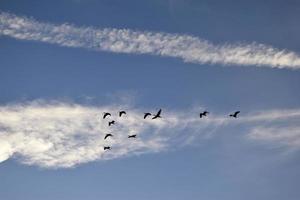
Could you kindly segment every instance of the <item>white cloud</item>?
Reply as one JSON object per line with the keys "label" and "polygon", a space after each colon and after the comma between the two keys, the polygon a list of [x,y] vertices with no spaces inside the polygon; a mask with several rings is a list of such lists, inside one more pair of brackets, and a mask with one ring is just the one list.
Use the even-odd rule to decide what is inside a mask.
{"label": "white cloud", "polygon": [[290,126],[282,127],[265,127],[261,126],[263,127],[257,127],[252,130],[248,136],[250,139],[257,140],[264,142],[272,143],[274,145],[278,147],[289,147],[292,149],[299,149],[300,147],[300,128],[299,126],[295,126],[289,127]]}
{"label": "white cloud", "polygon": [[282,109],[280,110],[271,110],[267,112],[253,112],[248,115],[250,116],[245,117],[241,116],[240,120],[244,121],[245,122],[258,122],[262,121],[269,122],[275,122],[279,120],[298,119],[300,118],[300,109]]}
{"label": "white cloud", "polygon": [[[97,160],[103,160],[114,159],[127,156],[152,152],[158,152],[175,148],[195,142],[198,138],[207,139],[212,138],[223,132],[225,127],[234,128],[238,125],[244,126],[249,132],[246,138],[255,141],[260,141],[278,145],[283,145],[289,148],[300,148],[300,129],[297,125],[300,118],[300,110],[274,110],[247,114],[243,113],[240,118],[236,119],[229,118],[227,114],[217,114],[212,113],[206,118],[201,119],[197,116],[189,116],[190,111],[178,112],[173,112],[163,109],[163,118],[158,120],[143,120],[143,113],[147,111],[154,112],[156,110],[140,109],[135,109],[130,106],[126,105],[127,115],[121,118],[118,117],[117,112],[121,107],[115,106],[87,106],[72,103],[62,102],[33,101],[28,103],[11,104],[0,106],[0,162],[11,158],[15,158],[24,164],[35,165],[46,168],[66,168]],[[108,127],[108,119],[103,120],[101,114],[107,110],[114,115],[110,118],[116,120],[116,126]],[[127,138],[128,134],[138,134],[138,138],[132,140]],[[113,150],[104,152],[103,147],[109,144]],[[104,140],[104,135],[111,132],[114,137]]]}
{"label": "white cloud", "polygon": [[[76,104],[60,102],[54,102],[35,101],[27,104],[13,104],[0,107],[0,161],[3,161],[12,156],[16,156],[23,163],[49,168],[64,167],[71,167],[77,164],[83,163],[95,160],[111,159],[132,154],[136,154],[161,151],[169,145],[169,136],[178,134],[177,128],[185,128],[185,123],[181,124],[178,116],[170,112],[168,118],[164,118],[159,120],[143,120],[143,114],[145,111],[130,109],[127,115],[121,118],[117,117],[118,108],[109,106],[100,107],[84,106]],[[108,127],[108,119],[102,120],[102,113],[106,111],[110,111],[113,115],[112,119],[116,119],[116,126]],[[138,134],[138,138],[133,140],[127,138],[128,134]],[[105,152],[102,148],[106,145],[112,146],[112,151]],[[111,133],[115,136],[106,140],[103,139],[106,133]],[[168,133],[172,130],[172,134]]]}
{"label": "white cloud", "polygon": [[3,35],[22,40],[30,40],[56,44],[61,46],[85,48],[94,50],[121,53],[146,54],[162,56],[179,58],[187,62],[203,64],[206,63],[227,65],[256,66],[262,66],[274,68],[279,68],[300,69],[300,59],[299,54],[291,51],[277,49],[271,46],[253,43],[249,44],[226,44],[216,45],[206,40],[194,36],[173,34],[157,32],[135,31],[127,29],[120,29],[108,28],[98,29],[90,27],[76,27],[68,24],[56,25],[49,23],[39,22],[33,19],[2,12],[0,15],[0,35]]}

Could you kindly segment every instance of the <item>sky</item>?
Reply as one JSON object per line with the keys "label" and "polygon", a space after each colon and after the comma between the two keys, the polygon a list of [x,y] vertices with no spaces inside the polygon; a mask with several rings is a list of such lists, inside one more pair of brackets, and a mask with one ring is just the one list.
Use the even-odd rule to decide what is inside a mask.
{"label": "sky", "polygon": [[[180,200],[185,199],[223,200],[255,199],[264,200],[299,199],[300,135],[300,57],[298,20],[300,16],[300,2],[289,0],[258,1],[158,0],[149,1],[127,0],[70,0],[34,1],[0,0],[0,198],[8,200],[28,199],[32,200],[129,199],[133,200],[148,199]],[[161,107],[162,119],[142,119],[145,112],[156,113]],[[242,111],[236,119],[230,118],[229,114],[238,110]],[[199,112],[209,110],[208,116],[200,119]],[[102,119],[103,112],[109,112],[113,115],[107,119]],[[122,117],[117,116],[119,110],[126,110],[127,114]],[[116,125],[108,127],[108,120],[116,120]],[[128,134],[137,134],[137,138],[132,140],[127,138]],[[103,140],[106,133],[112,133],[114,137]],[[113,147],[109,152],[102,149],[107,145]]]}

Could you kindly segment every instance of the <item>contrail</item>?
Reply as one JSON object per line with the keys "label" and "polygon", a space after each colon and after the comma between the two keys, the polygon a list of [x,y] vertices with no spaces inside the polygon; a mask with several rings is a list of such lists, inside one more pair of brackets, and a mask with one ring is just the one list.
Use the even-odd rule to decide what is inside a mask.
{"label": "contrail", "polygon": [[[198,113],[194,110],[181,112],[174,112],[163,109],[162,118],[155,120],[142,118],[145,111],[155,112],[156,110],[127,107],[125,116],[119,117],[118,112],[122,107],[110,106],[91,106],[65,102],[33,101],[33,102],[9,104],[0,106],[0,163],[11,158],[25,164],[38,166],[44,168],[68,168],[89,162],[113,159],[140,154],[153,153],[175,149],[194,143],[200,139],[204,140],[216,138],[219,133],[231,132],[238,125],[247,132],[245,139],[270,143],[272,145],[281,145],[289,148],[300,149],[300,132],[299,125],[300,109],[288,110],[274,110],[254,113],[257,117],[253,117],[253,113],[242,113],[240,118],[234,119],[228,117],[228,113],[218,114],[210,113],[207,117],[200,119],[198,115],[193,116],[189,113]],[[103,113],[108,111],[113,115],[108,119],[102,119]],[[114,126],[108,127],[108,121],[113,119],[117,122]],[[128,139],[128,134],[137,134],[137,139]],[[111,146],[113,150],[107,151],[102,150],[105,145]],[[109,132],[114,136],[104,140],[104,136]]]}
{"label": "contrail", "polygon": [[291,51],[278,49],[267,45],[254,43],[246,44],[214,44],[208,41],[194,36],[165,33],[159,32],[135,31],[128,29],[120,29],[108,28],[98,29],[91,27],[77,27],[67,24],[57,25],[49,23],[40,22],[31,18],[16,15],[5,12],[0,12],[0,35],[6,36],[22,40],[29,40],[43,42],[68,47],[84,48],[99,51],[134,54],[144,54],[155,55],[165,57],[172,57],[181,59],[185,62],[204,64],[236,65],[239,66],[261,66],[275,68],[300,69],[300,58],[299,54]]}

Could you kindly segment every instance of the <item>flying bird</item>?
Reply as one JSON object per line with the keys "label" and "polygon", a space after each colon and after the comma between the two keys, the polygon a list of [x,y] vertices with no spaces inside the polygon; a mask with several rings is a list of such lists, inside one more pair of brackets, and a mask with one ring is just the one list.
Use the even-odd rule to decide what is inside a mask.
{"label": "flying bird", "polygon": [[104,150],[111,150],[111,147],[110,146],[106,146],[105,145]]}
{"label": "flying bird", "polygon": [[108,123],[109,127],[110,126],[116,123],[115,122],[114,120],[109,122]]}
{"label": "flying bird", "polygon": [[125,111],[120,111],[119,113],[119,117],[121,117],[123,114],[127,114],[126,113]]}
{"label": "flying bird", "polygon": [[162,110],[160,109],[157,113],[152,119],[161,118],[161,116],[160,115]]}
{"label": "flying bird", "polygon": [[238,111],[234,112],[235,113],[228,115],[231,117],[237,118],[237,116],[240,112],[241,111]]}
{"label": "flying bird", "polygon": [[150,113],[144,113],[144,119],[145,119],[152,114]]}
{"label": "flying bird", "polygon": [[109,137],[113,137],[113,135],[111,134],[106,134],[104,138],[105,139]]}
{"label": "flying bird", "polygon": [[128,138],[136,138],[137,135],[135,134],[133,135],[128,135]]}
{"label": "flying bird", "polygon": [[104,120],[107,116],[111,116],[111,114],[107,112],[104,112],[103,118]]}
{"label": "flying bird", "polygon": [[203,111],[205,112],[200,113],[200,118],[204,117],[202,116],[208,116],[206,115],[210,113],[207,111]]}

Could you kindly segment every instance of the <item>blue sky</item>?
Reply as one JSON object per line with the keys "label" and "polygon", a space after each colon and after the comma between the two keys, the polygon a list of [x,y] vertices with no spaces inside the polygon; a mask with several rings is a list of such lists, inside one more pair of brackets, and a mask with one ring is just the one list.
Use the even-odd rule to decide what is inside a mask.
{"label": "blue sky", "polygon": [[[74,34],[76,45],[72,48],[53,39],[44,43],[41,39],[21,39],[12,34],[0,33],[0,135],[0,155],[10,155],[0,163],[0,195],[6,200],[25,199],[73,199],[186,199],[224,200],[247,199],[285,199],[294,200],[299,199],[300,135],[300,95],[299,38],[300,30],[298,24],[300,4],[295,1],[195,1],[191,0],[145,1],[97,0],[29,1],[2,0],[0,4],[1,13],[10,13],[10,18],[16,16],[40,23],[58,26],[67,23],[82,30],[88,27],[100,31],[106,28],[127,29],[132,34],[144,32],[172,34],[168,38],[176,34],[183,37],[191,36],[209,42],[211,51],[230,57],[227,51],[238,48],[245,49],[247,44],[252,44],[250,53],[263,59],[248,59],[243,55],[234,60],[212,62],[216,58],[204,50],[204,58],[197,54],[203,43],[194,46],[193,57],[180,45],[174,47],[181,55],[177,56],[166,46],[165,53],[154,51],[147,53],[143,49],[138,52],[116,53],[127,49],[116,50],[109,46],[104,51],[101,42],[99,49],[87,46],[91,43],[86,42],[83,47],[77,44],[83,40]],[[75,106],[83,115],[71,114],[70,118],[81,124],[89,123],[94,128],[104,121],[95,122],[85,116],[111,109],[115,112],[122,107],[128,108],[128,127],[121,123],[113,130],[127,136],[127,131],[136,131],[141,136],[140,149],[126,147],[127,143],[115,142],[117,152],[97,157],[93,154],[86,156],[79,153],[79,147],[95,151],[103,146],[92,148],[94,135],[80,127],[76,127],[69,120],[67,126],[75,129],[76,137],[71,134],[75,132],[59,125],[66,123],[64,116],[53,116],[55,108],[63,108],[67,116]],[[138,115],[146,111],[153,112],[160,108],[164,109],[162,122],[135,127]],[[51,148],[42,150],[48,142],[57,145],[54,140],[46,141],[48,137],[60,140],[64,137],[75,141],[59,147],[59,152]],[[242,110],[239,122],[226,121],[229,113],[236,110]],[[204,109],[210,110],[209,120],[200,121],[197,114]],[[67,161],[68,150],[79,156],[71,167]],[[57,125],[60,137],[56,137],[56,133],[50,132],[42,124]],[[271,54],[257,47],[258,43],[273,48]],[[94,41],[98,38],[81,36],[88,41]],[[32,118],[32,113],[42,113],[44,117],[37,116]],[[101,135],[108,129],[101,124]],[[45,161],[45,155],[52,155],[50,161]],[[166,141],[155,141],[154,137],[166,139]],[[222,51],[225,43],[231,48]],[[274,54],[285,56],[276,60]],[[5,22],[1,22],[0,29],[4,30]],[[87,143],[81,144],[78,135]],[[10,122],[11,118],[16,119],[17,124]],[[208,57],[212,60],[206,62],[202,60]],[[7,144],[12,153],[5,149]],[[27,28],[28,33],[36,33]],[[46,36],[54,36],[46,31]],[[172,40],[167,38],[168,45]],[[43,27],[34,31],[42,31]],[[290,51],[294,56],[288,56]]]}

